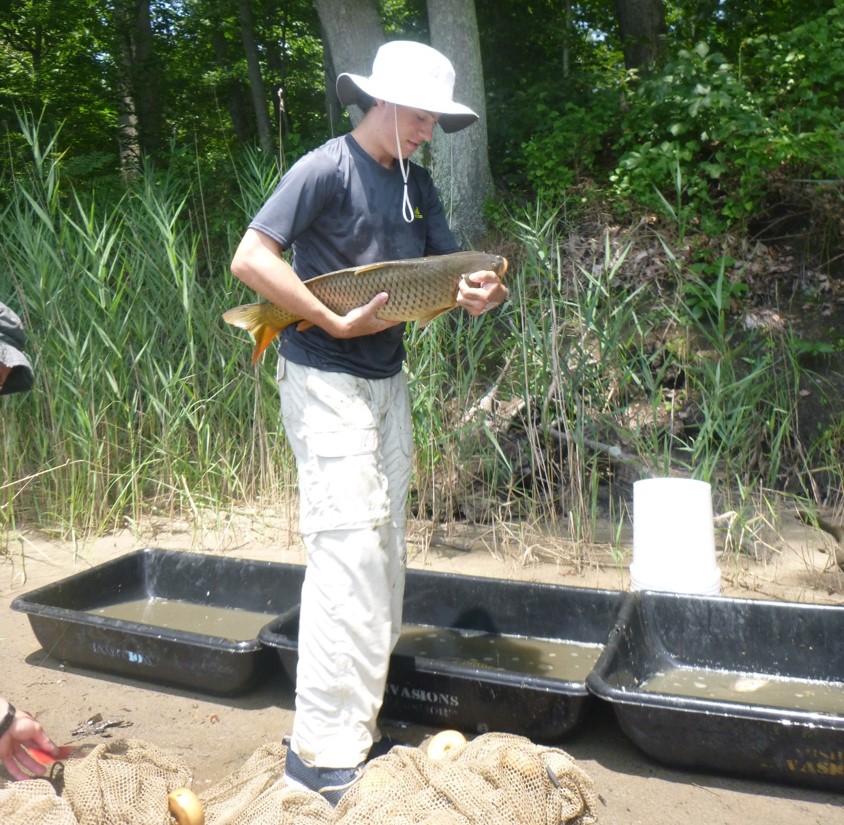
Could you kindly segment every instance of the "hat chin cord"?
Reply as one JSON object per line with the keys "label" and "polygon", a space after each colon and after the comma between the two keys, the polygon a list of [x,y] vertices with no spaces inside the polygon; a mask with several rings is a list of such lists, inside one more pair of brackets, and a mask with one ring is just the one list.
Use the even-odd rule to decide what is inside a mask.
{"label": "hat chin cord", "polygon": [[409,158],[407,162],[407,168],[405,168],[402,157],[402,151],[398,127],[397,114],[397,104],[393,103],[395,132],[399,164],[404,184],[403,187],[402,216],[407,223],[412,223],[414,219],[414,214],[408,191],[408,183],[410,164]]}

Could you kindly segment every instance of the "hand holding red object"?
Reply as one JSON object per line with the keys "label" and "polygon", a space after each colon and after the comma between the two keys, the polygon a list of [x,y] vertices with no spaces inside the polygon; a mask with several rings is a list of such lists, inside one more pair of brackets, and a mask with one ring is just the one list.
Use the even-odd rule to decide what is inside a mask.
{"label": "hand holding red object", "polygon": [[45,764],[32,755],[31,750],[36,749],[52,760],[57,761],[62,758],[62,751],[46,733],[40,723],[25,711],[16,710],[6,699],[0,699],[0,754],[0,759],[8,772],[16,780],[30,779],[32,775],[41,776],[46,773]]}

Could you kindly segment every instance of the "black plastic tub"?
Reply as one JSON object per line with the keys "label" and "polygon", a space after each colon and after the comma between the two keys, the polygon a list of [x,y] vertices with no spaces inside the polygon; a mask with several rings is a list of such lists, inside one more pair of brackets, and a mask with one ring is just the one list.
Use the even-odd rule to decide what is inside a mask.
{"label": "black plastic tub", "polygon": [[[592,693],[610,703],[623,730],[644,753],[665,764],[706,772],[729,774],[844,793],[844,715],[839,702],[844,702],[844,608],[840,607],[641,592],[626,602],[606,648],[586,682]],[[678,677],[684,671],[692,677],[694,689]],[[728,689],[711,690],[713,685],[728,685]]]}
{"label": "black plastic tub", "polygon": [[[445,728],[458,728],[472,732],[501,731],[521,734],[537,741],[553,742],[574,733],[592,701],[586,687],[586,674],[599,656],[617,616],[624,594],[619,592],[490,579],[410,570],[407,575],[403,619],[405,631],[392,657],[382,714],[387,718]],[[520,671],[515,655],[530,660],[534,650],[556,652],[556,643],[574,648],[573,654],[585,656],[579,667],[584,671],[573,679],[534,671]],[[260,641],[276,649],[285,669],[294,680],[297,657],[298,615],[279,619],[261,630]],[[436,640],[426,653],[424,635],[444,636],[458,654],[464,642],[475,652],[481,645],[490,644],[490,656],[459,660],[438,655]],[[503,655],[509,656],[506,667],[499,665]]]}
{"label": "black plastic tub", "polygon": [[134,552],[16,598],[11,609],[27,613],[34,633],[43,650],[53,658],[77,666],[220,696],[242,694],[278,665],[275,655],[258,642],[259,627],[286,613],[298,611],[304,566],[234,559],[192,552],[147,549]]}

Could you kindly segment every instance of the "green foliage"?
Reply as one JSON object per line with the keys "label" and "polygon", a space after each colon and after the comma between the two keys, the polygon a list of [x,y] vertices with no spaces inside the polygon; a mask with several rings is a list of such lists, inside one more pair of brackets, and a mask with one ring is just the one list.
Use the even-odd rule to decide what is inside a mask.
{"label": "green foliage", "polygon": [[735,261],[722,255],[715,262],[703,261],[690,264],[690,277],[682,283],[682,294],[687,314],[698,323],[707,323],[713,329],[723,331],[723,324],[727,313],[734,311],[741,304],[741,300],[748,292],[747,284],[738,278],[730,279],[727,274],[727,268],[732,266]]}
{"label": "green foliage", "polygon": [[[663,242],[668,260],[676,267],[681,287],[676,305],[670,308],[671,317],[694,345],[667,348],[665,365],[684,376],[684,401],[687,408],[685,431],[675,439],[674,454],[704,479],[725,478],[735,481],[739,489],[754,489],[760,482],[765,489],[788,490],[793,478],[802,479],[807,468],[796,413],[802,383],[816,383],[816,376],[800,365],[807,346],[792,334],[773,334],[763,331],[745,331],[734,311],[747,289],[733,268],[734,261],[722,256],[710,261],[698,259],[685,272],[673,251]],[[807,491],[799,484],[795,492],[803,494]]]}
{"label": "green foliage", "polygon": [[720,0],[668,0],[665,4],[666,19],[676,43],[683,48],[702,41],[708,42],[734,62],[738,59],[745,43],[752,38],[765,34],[777,36],[789,31],[795,26],[795,22],[813,19],[825,14],[838,0],[730,0],[729,4]]}
{"label": "green foliage", "polygon": [[[558,211],[539,204],[509,217],[501,243],[516,248],[508,275],[512,301],[497,313],[474,319],[456,312],[407,333],[415,431],[415,502],[421,514],[555,518],[565,512],[574,538],[589,540],[598,514],[609,515],[619,528],[627,515],[606,466],[614,461],[633,463],[636,474],[681,472],[710,480],[728,478],[749,491],[757,485],[806,493],[799,480],[812,477],[806,457],[832,463],[841,428],[834,422],[811,443],[801,444],[795,413],[799,391],[812,379],[800,359],[826,353],[824,346],[766,333],[747,333],[732,320],[731,302],[742,298],[743,288],[731,259],[699,253],[688,268],[666,239],[663,246],[678,288],[657,296],[647,281],[634,286],[624,275],[637,237],[621,239],[605,231],[589,259],[568,254],[575,234]],[[63,161],[49,140],[42,146],[38,124],[23,122],[22,131],[31,146],[32,162],[10,184],[12,196],[0,219],[5,243],[0,257],[11,282],[7,298],[25,317],[37,379],[33,392],[4,400],[0,524],[22,522],[97,531],[162,507],[175,513],[201,506],[222,509],[261,495],[285,495],[293,470],[278,423],[277,394],[270,368],[249,369],[249,343],[219,320],[223,311],[252,297],[226,273],[227,261],[247,219],[277,178],[276,160],[254,151],[227,167],[236,218],[231,225],[207,220],[210,176],[189,168],[187,155],[172,159],[168,174],[150,169],[118,199],[69,187],[62,180]],[[519,414],[503,429],[495,414],[496,402],[519,400]],[[841,486],[841,476],[830,469],[830,487]]]}
{"label": "green foliage", "polygon": [[[527,4],[518,0],[477,0],[476,7],[480,35],[488,118],[489,153],[494,175],[520,192],[526,189],[523,149],[535,136],[549,136],[549,113],[558,111],[565,120],[565,106],[570,103],[587,112],[597,101],[598,123],[604,122],[605,94],[612,94],[623,74],[623,62],[618,44],[606,33],[614,31],[615,21],[609,4],[592,0],[576,4],[563,4],[550,0]],[[556,150],[564,143],[550,147]]]}
{"label": "green foliage", "polygon": [[564,201],[573,186],[595,176],[607,138],[618,126],[617,99],[613,93],[598,94],[588,107],[569,102],[564,104],[560,110],[550,107],[541,100],[536,105],[536,115],[541,124],[523,147],[523,160],[526,177],[539,198],[550,203]]}
{"label": "green foliage", "polygon": [[[12,133],[8,146],[13,164],[26,164],[27,147],[16,133],[16,111],[43,112],[44,127],[54,134],[61,126],[61,147],[70,160],[63,172],[70,182],[107,184],[108,177],[119,182],[118,133],[118,104],[125,92],[118,74],[119,59],[113,4],[101,0],[25,2],[0,5],[0,126]],[[167,142],[180,146],[200,145],[202,154],[213,158],[257,139],[237,7],[201,0],[176,3],[167,1],[152,4],[154,94],[165,128],[160,140],[164,148],[157,162],[170,161]],[[283,90],[286,110],[283,139],[286,153],[293,158],[324,140],[331,130],[324,115],[324,79],[323,54],[315,8],[310,0],[287,1],[267,0],[255,8],[256,36],[266,61],[263,70],[267,108],[279,133],[283,130],[277,112],[279,90]],[[240,130],[234,130],[231,107],[237,109]]]}
{"label": "green foliage", "polygon": [[416,448],[414,459],[415,476],[413,509],[418,513],[447,521],[465,510],[466,501],[474,497],[473,490],[508,488],[512,478],[508,461],[499,448],[495,434],[485,422],[466,413],[483,393],[496,383],[502,355],[510,349],[508,336],[501,340],[501,330],[489,317],[474,319],[462,313],[439,317],[423,328],[411,324],[407,332],[408,372]]}
{"label": "green foliage", "polygon": [[[106,93],[111,84],[110,68],[101,49],[107,31],[101,0],[17,0],[0,7],[0,122],[4,132],[14,131],[17,124],[16,111],[26,110],[42,114],[45,126],[52,134],[64,123],[66,145],[74,154],[113,149],[108,139],[116,123],[116,96]],[[12,162],[26,161],[27,151],[24,141],[16,140],[12,144]]]}
{"label": "green foliage", "polygon": [[[36,383],[33,392],[5,399],[0,435],[3,445],[0,526],[19,521],[97,531],[159,506],[181,512],[199,503],[218,507],[285,484],[285,444],[277,434],[277,393],[269,369],[253,373],[248,364],[249,343],[225,325],[220,316],[227,308],[252,298],[218,266],[214,282],[204,284],[199,280],[200,222],[189,212],[190,192],[182,179],[150,170],[116,202],[93,194],[61,189],[61,160],[40,143],[38,127],[23,125],[33,153],[30,176],[14,181],[12,201],[0,217],[5,242],[0,258],[11,280],[4,299],[18,308],[27,327]],[[244,197],[261,185],[242,182]],[[240,178],[247,168],[230,170]]]}
{"label": "green foliage", "polygon": [[[613,473],[605,468],[615,457],[636,476],[685,474],[748,491],[767,489],[807,495],[806,480],[813,476],[806,457],[834,444],[833,429],[809,442],[799,428],[797,410],[802,391],[824,398],[825,391],[804,361],[818,346],[786,333],[744,329],[733,309],[747,289],[730,257],[693,255],[691,265],[666,238],[662,246],[676,284],[672,291],[643,281],[635,287],[624,273],[638,237],[613,238],[607,233],[589,258],[572,263],[565,251],[571,242],[558,215],[541,210],[513,219],[511,227],[525,253],[518,268],[518,303],[512,318],[523,351],[510,362],[507,375],[514,392],[529,403],[525,417],[534,455],[551,456],[563,433],[566,441],[565,481],[549,479],[550,489],[535,493],[540,501],[555,500],[573,522],[580,537],[587,537],[597,507],[619,507],[613,517],[623,519],[623,509],[611,497],[596,497],[598,488],[611,489]],[[842,479],[839,467],[829,479],[830,489],[839,489]]]}
{"label": "green foliage", "polygon": [[428,31],[427,10],[424,0],[378,0],[380,15],[387,39],[409,39],[424,42],[428,40]]}
{"label": "green foliage", "polygon": [[[503,246],[516,249],[509,278],[515,300],[498,315],[474,321],[458,313],[410,334],[419,499],[433,508],[463,469],[486,490],[505,479],[513,498],[542,513],[570,513],[578,536],[587,535],[607,469],[588,444],[619,439],[638,463],[655,471],[681,470],[737,480],[748,491],[758,482],[783,485],[811,472],[800,461],[812,456],[834,469],[843,427],[836,421],[801,454],[796,443],[795,396],[802,359],[826,355],[830,345],[747,333],[736,326],[730,310],[745,297],[744,273],[720,253],[683,256],[676,249],[701,230],[713,234],[744,227],[783,200],[808,206],[809,222],[840,238],[844,168],[844,2],[673,0],[667,3],[670,62],[647,78],[625,77],[611,4],[479,0],[477,6],[487,98],[487,124],[494,172],[509,187],[493,210]],[[254,8],[269,111],[283,88],[288,122],[276,154],[254,150],[254,124],[236,8],[206,0],[154,3],[154,33],[161,73],[158,91],[167,135],[165,153],[129,187],[119,178],[116,133],[119,90],[109,4],[102,0],[27,2],[0,6],[0,121],[5,128],[0,197],[7,288],[30,328],[39,383],[35,393],[6,400],[2,425],[4,487],[0,488],[0,519],[102,525],[157,499],[179,507],[194,496],[216,502],[283,483],[283,439],[276,440],[276,393],[267,369],[255,376],[246,368],[248,345],[218,322],[222,310],[247,297],[226,274],[232,248],[283,168],[325,137],[323,47],[312,2],[262,0]],[[618,216],[654,211],[669,222],[677,241],[665,241],[664,258],[672,263],[671,300],[623,277],[628,245],[601,234],[589,265],[571,263],[567,251],[571,220],[586,201]],[[493,426],[464,416],[492,390],[525,402],[523,453],[516,456]],[[382,18],[390,34],[425,39],[423,2],[381,2]],[[692,421],[683,433],[664,426],[684,405]],[[243,132],[234,134],[231,101],[242,104]],[[523,211],[509,205],[527,192],[537,204]],[[676,375],[686,376],[686,388],[667,390]],[[639,424],[630,426],[628,412],[638,404]],[[35,113],[18,126],[17,112]]]}
{"label": "green foliage", "polygon": [[[764,36],[745,43],[740,69],[702,43],[691,50],[683,50],[657,75],[630,86],[630,105],[618,147],[622,155],[612,179],[614,194],[666,214],[666,203],[673,197],[673,219],[682,214],[712,235],[761,213],[785,183],[799,179],[840,180],[844,174],[844,151],[839,132],[844,110],[841,100],[844,76],[844,4],[828,13],[778,36]],[[677,199],[677,180],[682,180],[682,195]]]}
{"label": "green foliage", "polygon": [[795,467],[802,467],[796,414],[801,372],[793,343],[787,338],[779,340],[763,336],[744,336],[739,329],[728,329],[726,336],[713,335],[708,325],[698,325],[698,330],[709,344],[709,357],[701,358],[686,367],[689,394],[695,398],[697,407],[695,419],[698,426],[692,438],[687,439],[683,448],[688,454],[687,462],[708,480],[719,476],[737,480],[744,485],[752,485],[758,480],[768,489],[783,489]]}
{"label": "green foliage", "polygon": [[[709,0],[666,0],[670,60],[663,70],[645,79],[626,78],[612,5],[591,0],[574,5],[545,0],[527,5],[519,0],[479,0],[476,5],[484,69],[490,161],[497,179],[519,195],[600,203],[620,215],[652,210],[668,216],[686,231],[698,229],[713,233],[760,218],[777,199],[808,205],[813,221],[834,237],[840,220],[830,186],[844,176],[840,135],[844,5],[838,0],[745,0],[727,5]],[[62,173],[69,183],[115,190],[120,186],[117,150],[118,105],[122,92],[113,6],[103,0],[26,2],[0,6],[0,119],[7,131],[6,152],[13,168],[23,167],[28,149],[15,128],[15,111],[40,112],[45,128],[61,134],[58,149],[67,154]],[[210,169],[256,141],[255,119],[237,9],[207,0],[164,1],[152,7],[155,95],[165,129],[159,165],[178,156],[168,149],[190,147],[200,166]],[[266,101],[283,166],[346,125],[346,120],[331,124],[325,116],[324,57],[317,15],[310,0],[262,0],[253,7]],[[388,36],[427,39],[426,6],[419,0],[383,0],[378,6]],[[285,112],[278,111],[278,92],[283,93]]]}
{"label": "green foliage", "polygon": [[668,63],[659,75],[645,80],[634,88],[619,147],[622,151],[618,169],[612,178],[616,194],[664,213],[670,192],[675,204],[673,218],[690,213],[708,222],[701,228],[714,234],[724,228],[718,212],[739,212],[735,217],[749,213],[755,204],[752,185],[734,189],[735,180],[726,187],[727,203],[719,209],[718,191],[738,154],[736,141],[763,134],[766,125],[753,100],[722,55],[711,52],[703,43],[693,50],[680,52],[677,60]]}

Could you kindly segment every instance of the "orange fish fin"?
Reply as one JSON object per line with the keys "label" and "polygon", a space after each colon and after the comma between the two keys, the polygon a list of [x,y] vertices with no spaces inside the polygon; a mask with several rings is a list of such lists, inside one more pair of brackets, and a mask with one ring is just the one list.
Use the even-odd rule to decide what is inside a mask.
{"label": "orange fish fin", "polygon": [[438,316],[448,312],[451,308],[446,308],[442,309],[438,309],[426,315],[419,318],[418,321],[420,328],[425,326]]}
{"label": "orange fish fin", "polygon": [[35,746],[27,746],[26,749],[31,756],[40,764],[48,767],[56,762],[65,760],[78,749],[77,745],[58,746],[58,752],[56,756],[48,753],[39,747]]}
{"label": "orange fish fin", "polygon": [[259,358],[277,336],[281,330],[276,327],[268,325],[264,325],[254,331],[255,343],[251,359],[252,365],[256,364]]}
{"label": "orange fish fin", "polygon": [[255,345],[251,360],[254,365],[260,356],[267,348],[280,331],[297,319],[293,318],[285,322],[278,320],[278,313],[274,313],[274,308],[272,304],[265,302],[240,306],[227,311],[223,315],[223,320],[232,325],[247,331],[254,337]]}
{"label": "orange fish fin", "polygon": [[306,320],[301,320],[295,329],[298,331],[303,331],[315,326],[314,323]]}

